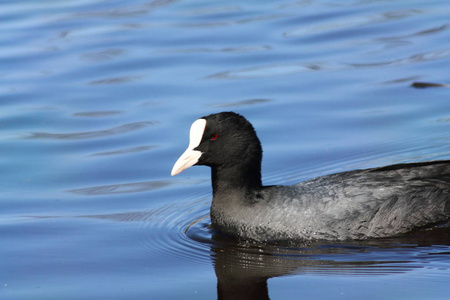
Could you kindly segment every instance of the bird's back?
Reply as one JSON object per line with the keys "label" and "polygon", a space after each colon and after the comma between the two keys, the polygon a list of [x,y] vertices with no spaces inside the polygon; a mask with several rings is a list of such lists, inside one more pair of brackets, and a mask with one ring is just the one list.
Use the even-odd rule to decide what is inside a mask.
{"label": "bird's back", "polygon": [[436,162],[394,165],[387,167],[339,173],[316,178],[291,186],[272,186],[264,188],[262,200],[241,207],[232,218],[240,236],[261,241],[322,239],[333,240],[376,238],[398,235],[417,228],[448,222],[450,215],[450,161],[438,161]]}

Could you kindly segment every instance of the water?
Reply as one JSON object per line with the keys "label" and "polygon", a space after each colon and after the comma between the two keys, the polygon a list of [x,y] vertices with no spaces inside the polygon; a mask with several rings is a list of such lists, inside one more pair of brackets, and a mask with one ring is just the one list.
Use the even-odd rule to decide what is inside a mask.
{"label": "water", "polygon": [[294,249],[264,245],[239,244],[212,236],[209,226],[210,181],[208,168],[194,167],[176,177],[169,177],[171,167],[187,145],[189,125],[200,116],[229,109],[244,114],[256,127],[264,148],[263,177],[265,184],[288,184],[334,172],[406,162],[449,158],[449,89],[444,87],[417,89],[410,86],[415,81],[449,84],[450,48],[448,44],[450,5],[445,1],[180,1],[131,1],[3,1],[0,5],[0,138],[1,191],[0,206],[0,299],[194,299],[237,298],[236,291],[245,299],[332,299],[448,299],[450,274],[450,234],[444,229],[394,239],[339,243],[308,244]]}

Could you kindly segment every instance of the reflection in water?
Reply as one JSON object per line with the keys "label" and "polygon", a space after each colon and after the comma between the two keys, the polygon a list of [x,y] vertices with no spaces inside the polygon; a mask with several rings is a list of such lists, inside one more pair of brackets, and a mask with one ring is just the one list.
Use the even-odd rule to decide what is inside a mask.
{"label": "reflection in water", "polygon": [[[298,248],[287,248],[264,245],[251,245],[226,241],[223,237],[213,236],[214,243],[211,247],[212,257],[217,280],[218,299],[248,299],[269,299],[269,293],[270,287],[267,282],[269,278],[293,274],[299,274],[364,276],[385,275],[408,272],[424,266],[415,262],[419,256],[421,260],[432,260],[434,256],[450,256],[450,228],[439,228],[432,230],[420,232],[403,237],[379,240],[340,242],[333,244],[306,244]],[[435,245],[445,245],[438,251]]]}
{"label": "reflection in water", "polygon": [[437,87],[450,87],[450,84],[442,84],[436,83],[418,82],[414,82],[410,85],[413,87],[416,88],[420,88]]}
{"label": "reflection in water", "polygon": [[235,300],[269,299],[270,279],[295,274],[299,276],[306,275],[333,277],[385,276],[410,272],[422,268],[447,268],[450,255],[450,228],[446,227],[414,232],[404,236],[392,238],[341,242],[307,242],[289,246],[252,243],[236,240],[214,233],[210,226],[210,220],[207,213],[209,209],[209,197],[201,198],[196,194],[189,202],[176,203],[151,210],[103,215],[89,215],[80,217],[135,223],[140,230],[136,237],[138,241],[151,256],[158,255],[162,260],[168,259],[187,264],[191,269],[193,265],[213,265],[217,279],[217,298]]}
{"label": "reflection in water", "polygon": [[408,272],[424,266],[442,268],[442,263],[450,256],[450,228],[435,228],[431,230],[413,232],[404,236],[385,239],[326,243],[312,242],[288,246],[260,244],[234,240],[214,233],[210,226],[210,220],[207,214],[209,207],[209,199],[207,197],[192,203],[180,203],[142,214],[134,213],[132,219],[121,216],[121,220],[146,221],[143,225],[148,232],[155,232],[151,227],[157,227],[159,234],[139,238],[153,256],[156,252],[161,254],[174,253],[176,257],[191,265],[195,263],[209,263],[205,259],[208,252],[217,277],[217,291],[218,299],[248,300],[255,299],[269,299],[270,284],[269,279],[294,274],[302,275],[333,276],[382,276]]}

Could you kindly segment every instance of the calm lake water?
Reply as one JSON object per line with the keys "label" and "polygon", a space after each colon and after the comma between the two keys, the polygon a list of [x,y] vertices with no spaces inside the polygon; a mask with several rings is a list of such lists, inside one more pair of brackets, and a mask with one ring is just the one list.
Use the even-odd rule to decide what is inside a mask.
{"label": "calm lake water", "polygon": [[450,1],[428,1],[225,1],[117,0],[20,1],[5,0],[0,3],[0,170],[0,299],[267,299],[450,299],[450,232],[444,229],[383,240],[309,244],[296,248],[241,244],[213,236],[209,228],[210,169],[196,166],[175,177],[169,177],[173,164],[187,146],[189,127],[194,120],[209,113],[230,110],[244,114],[254,125],[264,146],[263,176],[264,184],[289,184],[329,173],[396,163],[450,158],[450,88],[440,87],[418,89],[411,86],[414,81],[450,84]]}

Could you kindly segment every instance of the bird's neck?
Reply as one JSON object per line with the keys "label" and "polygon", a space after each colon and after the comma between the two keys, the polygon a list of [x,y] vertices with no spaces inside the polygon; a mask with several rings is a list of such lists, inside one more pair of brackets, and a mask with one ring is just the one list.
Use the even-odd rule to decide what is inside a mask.
{"label": "bird's neck", "polygon": [[241,193],[245,194],[260,191],[262,187],[261,174],[261,167],[258,163],[253,165],[243,166],[241,165],[225,167],[220,166],[211,168],[212,172],[212,179],[213,197],[214,197],[228,193]]}

